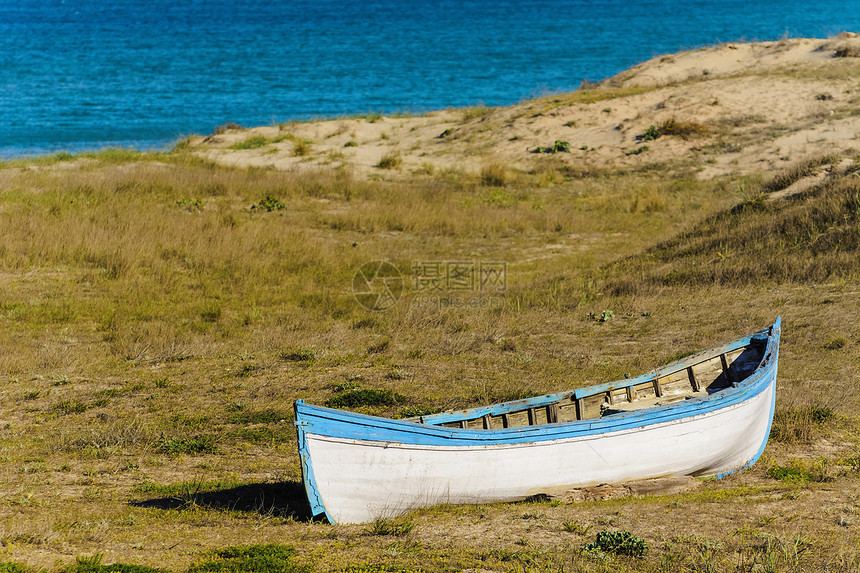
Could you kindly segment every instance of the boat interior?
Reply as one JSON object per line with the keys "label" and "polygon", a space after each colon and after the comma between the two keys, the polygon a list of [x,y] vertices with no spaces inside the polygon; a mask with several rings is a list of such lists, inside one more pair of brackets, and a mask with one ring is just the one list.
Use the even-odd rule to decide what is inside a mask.
{"label": "boat interior", "polygon": [[522,400],[465,410],[453,411],[413,418],[408,421],[439,426],[477,430],[484,430],[541,425],[600,418],[626,412],[666,405],[675,402],[708,396],[735,386],[750,375],[761,363],[768,339],[754,336],[739,344],[697,354],[635,378]]}

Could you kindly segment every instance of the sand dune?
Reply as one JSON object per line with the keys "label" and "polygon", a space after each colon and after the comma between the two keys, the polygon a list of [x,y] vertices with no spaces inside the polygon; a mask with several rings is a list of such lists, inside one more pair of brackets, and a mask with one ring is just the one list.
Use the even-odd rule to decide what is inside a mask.
{"label": "sand dune", "polygon": [[[664,168],[692,168],[703,178],[724,174],[774,170],[810,156],[859,148],[860,126],[860,36],[846,33],[831,39],[792,39],[760,43],[731,43],[654,58],[593,86],[584,87],[577,92],[547,96],[505,108],[451,109],[414,117],[361,117],[228,130],[205,137],[192,137],[189,142],[199,155],[219,163],[290,170],[324,166],[349,169],[359,176],[393,177],[417,172],[436,173],[447,170],[477,172],[488,163],[501,162],[529,172],[548,162],[583,167],[637,168],[659,163]],[[569,142],[570,153],[536,153],[540,147],[552,147],[556,141]]]}

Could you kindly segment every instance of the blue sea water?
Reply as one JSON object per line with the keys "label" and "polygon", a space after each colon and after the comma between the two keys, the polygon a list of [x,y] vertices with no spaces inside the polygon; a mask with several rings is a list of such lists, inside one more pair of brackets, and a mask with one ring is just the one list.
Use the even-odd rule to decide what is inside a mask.
{"label": "blue sea water", "polygon": [[843,31],[860,31],[860,0],[567,0],[0,0],[0,158],[114,146],[161,149],[189,133],[210,133],[219,124],[261,125],[291,120],[376,112],[415,112],[477,104],[504,105],[549,92],[574,90],[584,79],[599,80],[659,54],[735,40],[772,40],[787,36],[825,37]]}

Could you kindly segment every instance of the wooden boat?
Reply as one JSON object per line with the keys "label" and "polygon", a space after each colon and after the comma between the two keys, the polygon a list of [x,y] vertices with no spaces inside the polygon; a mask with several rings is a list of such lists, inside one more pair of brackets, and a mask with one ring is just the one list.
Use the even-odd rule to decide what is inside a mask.
{"label": "wooden boat", "polygon": [[724,476],[753,464],[761,455],[768,437],[773,414],[781,322],[779,318],[771,327],[721,346],[686,357],[635,378],[516,401],[407,419],[395,420],[309,405],[300,400],[295,403],[296,423],[304,484],[313,514],[338,523],[358,523],[394,516],[413,508],[441,503],[477,503],[523,499],[529,496],[603,484],[669,476]]}

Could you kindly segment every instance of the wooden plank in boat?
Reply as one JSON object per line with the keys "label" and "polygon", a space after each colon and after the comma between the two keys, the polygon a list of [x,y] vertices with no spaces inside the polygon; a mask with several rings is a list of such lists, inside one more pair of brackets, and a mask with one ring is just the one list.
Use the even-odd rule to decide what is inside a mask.
{"label": "wooden plank in boat", "polygon": [[686,370],[690,383],[693,392],[699,392],[701,388],[698,380],[692,367],[692,366],[686,368]]}
{"label": "wooden plank in boat", "polygon": [[688,394],[692,391],[687,370],[683,369],[675,372],[670,373],[665,376],[658,379],[660,386],[660,396],[673,396],[677,395]]}

